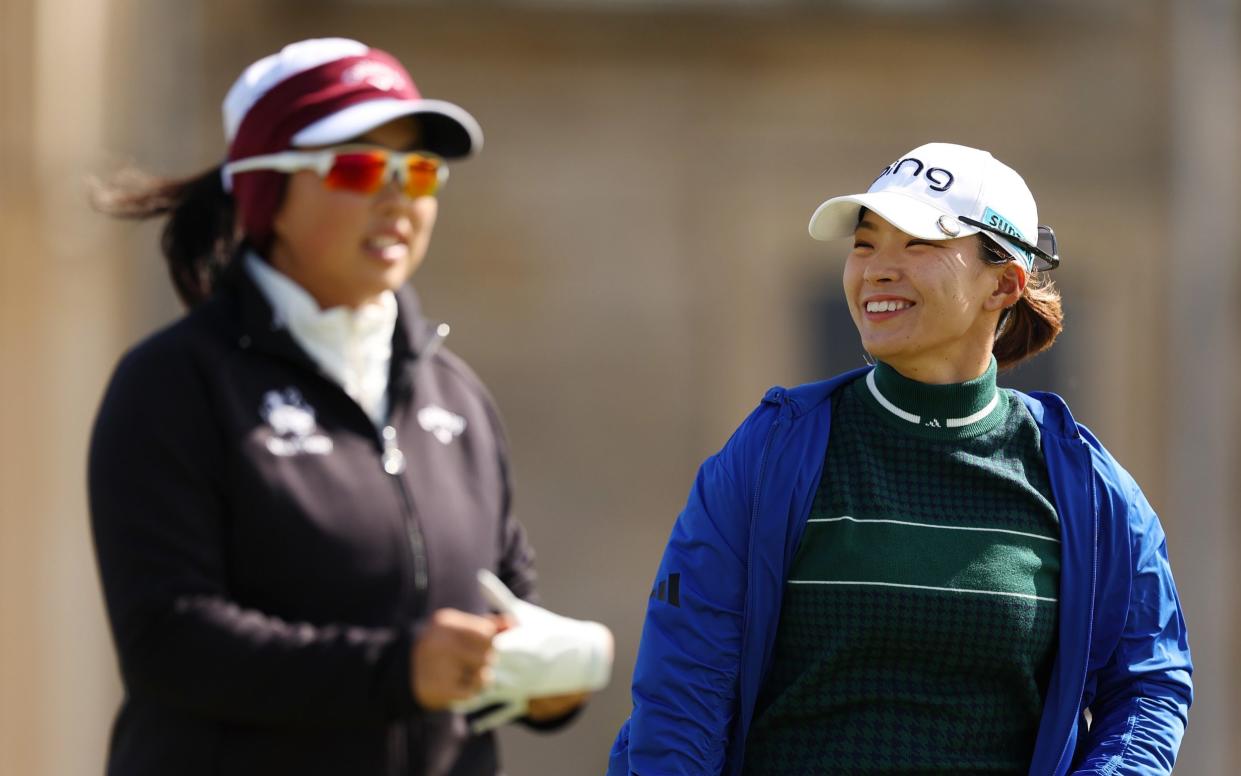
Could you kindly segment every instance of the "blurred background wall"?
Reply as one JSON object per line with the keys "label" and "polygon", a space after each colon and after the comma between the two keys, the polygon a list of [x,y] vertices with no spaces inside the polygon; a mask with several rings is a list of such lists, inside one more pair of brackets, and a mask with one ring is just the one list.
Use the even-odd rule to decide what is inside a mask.
{"label": "blurred background wall", "polygon": [[457,101],[478,116],[488,136],[482,155],[453,169],[428,261],[414,281],[431,316],[453,324],[449,345],[468,359],[496,394],[513,436],[519,511],[539,550],[543,594],[553,609],[610,623],[619,638],[615,678],[571,731],[552,737],[503,733],[510,775],[602,773],[613,734],[628,712],[628,682],[647,595],[660,551],[700,460],[718,448],[770,384],[808,381],[862,361],[855,333],[842,311],[838,280],[845,246],[815,243],[806,236],[808,214],[826,196],[865,189],[881,166],[928,139],[983,146],[1023,173],[1061,239],[1068,331],[1054,350],[1007,378],[1008,385],[1057,389],[1137,478],[1162,516],[1192,635],[1198,696],[1177,772],[1192,776],[1234,773],[1241,722],[1241,576],[1236,569],[1241,373],[1237,150],[1241,29],[1231,0],[1016,0],[492,1],[5,0],[0,7],[0,430],[0,774],[97,774],[120,690],[91,553],[84,494],[85,444],[109,370],[127,346],[180,314],[157,253],[158,225],[107,222],[88,209],[85,179],[131,162],[158,173],[196,172],[224,156],[218,103],[243,66],[297,38],[351,35],[393,52],[408,65],[425,95]]}

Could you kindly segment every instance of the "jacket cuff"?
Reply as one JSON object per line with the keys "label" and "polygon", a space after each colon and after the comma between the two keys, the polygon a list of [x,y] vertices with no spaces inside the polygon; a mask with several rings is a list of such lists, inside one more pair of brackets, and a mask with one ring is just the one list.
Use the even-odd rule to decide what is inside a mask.
{"label": "jacket cuff", "polygon": [[418,704],[414,693],[413,670],[413,646],[423,630],[423,623],[412,625],[401,633],[390,646],[390,652],[383,682],[385,708],[389,718],[406,717],[426,711]]}

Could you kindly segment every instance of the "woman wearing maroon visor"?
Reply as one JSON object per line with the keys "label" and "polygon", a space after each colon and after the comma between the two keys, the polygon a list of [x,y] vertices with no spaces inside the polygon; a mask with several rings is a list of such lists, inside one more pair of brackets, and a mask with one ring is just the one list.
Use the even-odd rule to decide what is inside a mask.
{"label": "woman wearing maroon visor", "polygon": [[294,44],[247,67],[223,102],[228,161],[185,181],[126,176],[97,191],[97,205],[114,216],[167,217],[162,243],[173,282],[190,313],[133,348],[120,362],[99,410],[90,452],[89,491],[96,552],[126,693],[110,742],[109,774],[496,774],[500,768],[492,728],[518,716],[534,727],[558,727],[608,678],[612,639],[604,626],[563,618],[534,605],[533,553],[512,514],[506,442],[491,398],[467,365],[440,345],[449,328],[424,320],[407,282],[425,256],[449,159],[468,158],[482,146],[482,132],[470,114],[450,103],[421,98],[405,69],[388,54],[348,39],[317,39]]}

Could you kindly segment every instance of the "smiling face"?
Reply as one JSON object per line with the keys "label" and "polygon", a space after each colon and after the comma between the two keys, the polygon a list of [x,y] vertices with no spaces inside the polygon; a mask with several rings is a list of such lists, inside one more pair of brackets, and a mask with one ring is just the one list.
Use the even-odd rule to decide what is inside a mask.
{"label": "smiling face", "polygon": [[[273,222],[275,236],[268,258],[273,266],[307,290],[323,309],[343,305],[355,308],[403,285],[423,261],[437,214],[437,200],[431,196],[409,198],[393,180],[371,195],[327,189],[315,171],[300,171],[289,176],[285,196]],[[418,148],[418,125],[411,116],[393,120],[351,141],[404,151]]]}
{"label": "smiling face", "polygon": [[871,211],[865,213],[854,235],[854,246],[847,259],[844,272],[844,288],[850,311],[866,351],[907,377],[924,382],[941,384],[966,381],[983,373],[989,364],[996,326],[1002,310],[1018,301],[1026,277],[1013,263],[994,265],[982,261],[979,236],[947,240],[923,240],[907,235]]}

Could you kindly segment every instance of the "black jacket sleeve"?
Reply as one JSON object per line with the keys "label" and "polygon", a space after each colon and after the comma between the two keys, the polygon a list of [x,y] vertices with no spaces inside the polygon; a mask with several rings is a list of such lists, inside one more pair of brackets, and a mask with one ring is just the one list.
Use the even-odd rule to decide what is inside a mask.
{"label": "black jacket sleeve", "polygon": [[179,710],[231,721],[287,724],[380,721],[416,711],[409,678],[411,631],[288,622],[236,604],[228,591],[224,547],[227,508],[224,484],[225,444],[200,367],[186,347],[160,347],[158,342],[145,344],[122,360],[103,400],[92,436],[88,472],[91,521],[104,593],[126,690]]}
{"label": "black jacket sleeve", "polygon": [[514,514],[512,479],[507,436],[493,400],[479,382],[477,388],[483,393],[502,475],[502,494],[499,537],[499,566],[496,572],[501,581],[518,597],[537,604],[536,580],[534,552],[523,527]]}

